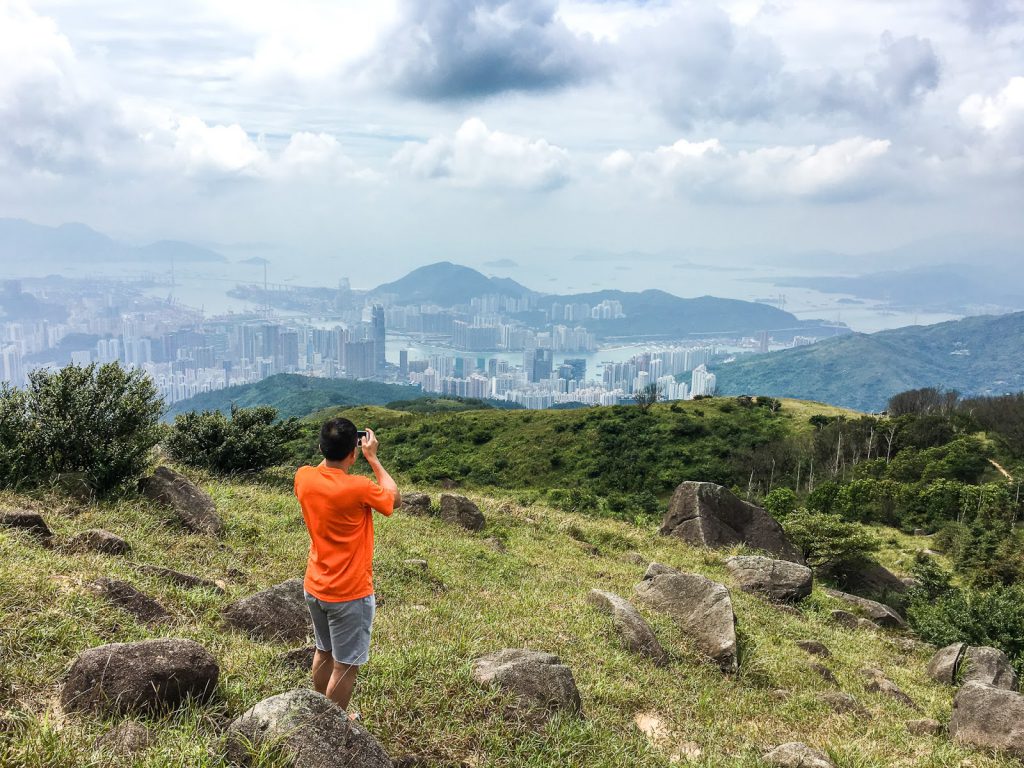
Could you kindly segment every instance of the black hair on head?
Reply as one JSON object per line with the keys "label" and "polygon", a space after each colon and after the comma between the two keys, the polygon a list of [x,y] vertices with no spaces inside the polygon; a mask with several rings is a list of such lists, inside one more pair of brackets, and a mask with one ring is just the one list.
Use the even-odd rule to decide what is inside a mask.
{"label": "black hair on head", "polygon": [[336,418],[325,421],[322,426],[320,434],[320,451],[329,460],[342,460],[349,456],[355,448],[357,443],[357,429],[353,422],[345,418]]}

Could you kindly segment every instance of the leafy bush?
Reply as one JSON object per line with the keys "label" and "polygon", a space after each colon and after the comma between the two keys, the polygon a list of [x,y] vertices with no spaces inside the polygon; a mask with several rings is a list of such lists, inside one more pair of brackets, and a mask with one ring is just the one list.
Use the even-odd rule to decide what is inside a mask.
{"label": "leafy bush", "polygon": [[150,451],[159,441],[161,433],[159,419],[164,406],[151,380],[140,370],[127,371],[115,363],[99,366],[68,366],[55,372],[39,368],[29,374],[29,383],[25,392],[6,388],[0,391],[0,480],[6,485],[41,483],[63,473],[83,473],[88,484],[96,493],[103,494],[136,481],[147,469]]}
{"label": "leafy bush", "polygon": [[230,418],[218,411],[194,412],[178,415],[165,445],[172,458],[179,462],[221,474],[230,474],[254,472],[279,464],[288,457],[288,443],[299,436],[301,428],[296,420],[277,421],[277,410],[269,406],[242,408],[232,406]]}
{"label": "leafy bush", "polygon": [[763,506],[766,511],[778,520],[791,514],[797,510],[797,497],[795,492],[788,488],[776,488],[767,494],[763,501]]}
{"label": "leafy bush", "polygon": [[874,533],[860,524],[847,522],[837,515],[817,513],[802,508],[780,519],[782,526],[789,537],[801,550],[808,565],[817,568],[834,568],[864,560],[880,548],[881,543]]}

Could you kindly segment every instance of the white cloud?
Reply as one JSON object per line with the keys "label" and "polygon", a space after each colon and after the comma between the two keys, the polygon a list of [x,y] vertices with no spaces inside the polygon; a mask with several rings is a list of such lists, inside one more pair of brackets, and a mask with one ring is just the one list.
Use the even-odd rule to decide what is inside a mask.
{"label": "white cloud", "polygon": [[857,199],[872,195],[883,188],[881,181],[886,172],[883,161],[890,148],[890,141],[857,136],[822,146],[773,146],[730,152],[716,138],[694,143],[681,138],[673,144],[635,155],[619,150],[605,158],[603,165],[606,171],[623,174],[661,193],[679,194],[696,200],[773,201],[800,199],[827,201]]}
{"label": "white cloud", "polygon": [[478,118],[470,118],[463,123],[453,136],[437,136],[424,143],[407,143],[396,155],[393,162],[419,178],[445,180],[456,186],[480,188],[487,187],[529,190],[551,189],[564,185],[570,177],[569,155],[566,150],[545,141],[491,130]]}
{"label": "white cloud", "polygon": [[1017,131],[1024,123],[1024,77],[1018,76],[1010,79],[1006,86],[993,96],[973,94],[962,102],[959,109],[960,116],[967,124],[991,134]]}
{"label": "white cloud", "polygon": [[970,133],[965,151],[969,170],[976,174],[999,176],[1014,175],[1024,172],[1024,77],[1016,76],[1011,78],[1005,86],[992,96],[976,93],[969,96],[959,105],[959,116]]}

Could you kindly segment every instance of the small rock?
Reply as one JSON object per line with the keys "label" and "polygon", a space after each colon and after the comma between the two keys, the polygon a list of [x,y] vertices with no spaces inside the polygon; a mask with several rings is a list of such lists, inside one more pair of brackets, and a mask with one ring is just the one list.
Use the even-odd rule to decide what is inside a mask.
{"label": "small rock", "polygon": [[771,696],[774,700],[782,702],[788,701],[792,695],[790,691],[786,689],[775,689],[771,691]]}
{"label": "small rock", "polygon": [[838,609],[831,611],[830,616],[832,622],[848,629],[854,630],[860,628],[860,619],[856,615],[844,610]]}
{"label": "small rock", "polygon": [[796,642],[796,645],[807,653],[824,658],[830,658],[832,654],[826,646],[819,641],[815,640],[801,640]]}
{"label": "small rock", "polygon": [[304,596],[302,579],[294,578],[273,586],[229,605],[222,610],[222,615],[228,624],[249,634],[255,638],[274,641],[304,640],[312,630],[311,622]]}
{"label": "small rock", "polygon": [[153,739],[149,731],[143,724],[136,721],[128,720],[116,725],[97,738],[93,744],[96,749],[121,757],[131,757],[148,748],[152,744]]}
{"label": "small rock", "polygon": [[876,601],[831,589],[824,589],[828,595],[843,601],[859,609],[876,624],[880,627],[901,629],[907,627],[904,619],[893,609]]}
{"label": "small rock", "polygon": [[634,717],[634,723],[637,728],[647,739],[653,748],[666,756],[670,764],[676,764],[682,761],[694,761],[700,758],[702,754],[701,748],[693,742],[679,742],[661,715],[655,712],[637,713]]}
{"label": "small rock", "polygon": [[743,591],[760,593],[772,600],[783,602],[794,602],[808,596],[812,588],[812,573],[810,568],[793,562],[758,556],[736,556],[726,559],[726,567],[737,581]]}
{"label": "small rock", "polygon": [[83,552],[92,551],[112,555],[125,555],[131,551],[131,546],[122,538],[108,531],[100,529],[91,529],[79,533],[68,541],[66,547],[71,552]]}
{"label": "small rock", "polygon": [[177,571],[159,566],[144,564],[136,565],[138,572],[162,578],[176,585],[186,588],[201,588],[210,589],[220,594],[225,592],[224,587],[216,582],[205,578]]}
{"label": "small rock", "polygon": [[202,701],[212,695],[216,688],[219,676],[219,667],[211,654],[195,641],[184,639],[157,639],[131,643],[117,643],[105,645],[83,651],[72,664],[59,697],[64,711],[92,711],[107,714],[123,714],[176,707],[190,697]]}
{"label": "small rock", "polygon": [[552,712],[558,710],[580,715],[582,711],[580,696],[570,669],[555,655],[522,649],[505,649],[477,658],[473,665],[473,679],[480,685],[496,687],[511,694],[525,708]]}
{"label": "small rock", "polygon": [[926,670],[929,677],[940,683],[951,685],[955,683],[962,658],[968,647],[963,643],[954,643],[937,651],[930,660]]}
{"label": "small rock", "polygon": [[427,515],[431,514],[431,507],[432,503],[429,495],[422,493],[410,493],[402,495],[402,502],[401,509],[409,514],[418,515]]}
{"label": "small rock", "polygon": [[694,639],[697,648],[717,663],[723,671],[734,672],[738,669],[738,663],[735,618],[729,591],[722,585],[697,574],[676,573],[658,575],[637,585],[634,590],[637,600],[650,607],[667,613],[684,632]]}
{"label": "small rock", "polygon": [[153,474],[140,482],[140,490],[149,499],[171,508],[184,528],[192,532],[214,535],[220,535],[223,531],[223,523],[216,511],[216,506],[210,496],[184,476],[165,466],[159,466]]}
{"label": "small rock", "polygon": [[651,562],[648,567],[643,577],[645,581],[650,580],[660,575],[678,575],[683,573],[679,570],[667,565],[655,562]]}
{"label": "small rock", "polygon": [[874,668],[864,668],[860,670],[861,674],[868,678],[868,682],[865,687],[865,690],[872,693],[881,693],[894,699],[913,709],[918,709],[917,705],[894,683],[886,677],[881,670]]}
{"label": "small rock", "polygon": [[428,561],[424,559],[405,559],[403,564],[411,568],[426,571],[428,568]]}
{"label": "small rock", "polygon": [[25,510],[0,510],[0,528],[5,528],[24,531],[43,542],[49,542],[52,538],[52,533],[42,516],[36,512]]}
{"label": "small rock", "polygon": [[603,613],[612,617],[614,627],[622,643],[628,650],[648,657],[657,665],[665,665],[668,661],[668,656],[650,627],[633,605],[623,598],[610,592],[592,589],[588,595],[588,602]]}
{"label": "small rock", "polygon": [[488,537],[483,541],[499,554],[506,554],[508,551],[506,546],[503,541],[495,537]]}
{"label": "small rock", "polygon": [[316,651],[316,646],[309,646],[290,650],[278,655],[277,660],[284,666],[301,668],[307,670],[311,669]]}
{"label": "small rock", "polygon": [[834,764],[827,755],[800,742],[791,742],[779,746],[764,755],[762,759],[768,764],[782,768],[835,768]]}
{"label": "small rock", "polygon": [[1018,677],[1008,658],[1004,652],[995,648],[983,646],[970,646],[963,656],[961,666],[963,682],[978,682],[1011,691],[1017,691],[1019,684]]}
{"label": "small rock", "polygon": [[911,734],[918,735],[938,736],[942,730],[942,725],[936,720],[927,718],[925,719],[912,720],[907,722],[907,729]]}
{"label": "small rock", "polygon": [[92,588],[111,604],[118,608],[127,612],[139,621],[149,624],[154,624],[170,619],[171,615],[158,601],[140,591],[128,582],[107,577],[101,577],[91,583]]}
{"label": "small rock", "polygon": [[624,553],[623,557],[627,562],[638,565],[646,565],[651,561],[641,553],[636,551],[629,551]]}
{"label": "small rock", "polygon": [[346,712],[321,694],[307,689],[296,689],[261,700],[230,724],[225,735],[225,754],[230,764],[248,766],[254,764],[254,753],[265,747],[274,746],[283,751],[294,768],[392,768],[393,763],[376,739],[357,722],[349,720]]}
{"label": "small rock", "polygon": [[832,684],[836,684],[837,680],[831,670],[827,666],[817,663],[810,663],[809,668],[815,672],[825,681]]}
{"label": "small rock", "polygon": [[445,520],[459,525],[468,530],[477,531],[482,530],[485,524],[484,516],[475,503],[465,497],[452,494],[442,494],[440,506],[440,516]]}
{"label": "small rock", "polygon": [[1017,693],[977,682],[968,682],[958,692],[954,700],[952,715],[949,725],[949,737],[955,741],[986,749],[1005,752],[1019,758],[1024,758],[1024,697]]}
{"label": "small rock", "polygon": [[866,716],[866,711],[854,697],[844,692],[836,691],[830,691],[818,694],[817,699],[831,708],[838,713],[856,712]]}

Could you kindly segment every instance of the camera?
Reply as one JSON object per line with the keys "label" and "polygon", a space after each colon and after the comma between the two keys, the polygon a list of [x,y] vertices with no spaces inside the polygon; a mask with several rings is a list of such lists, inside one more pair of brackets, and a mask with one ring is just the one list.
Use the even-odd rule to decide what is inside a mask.
{"label": "camera", "polygon": [[357,435],[357,445],[361,445],[365,439],[367,435],[366,430],[357,430],[356,437]]}

